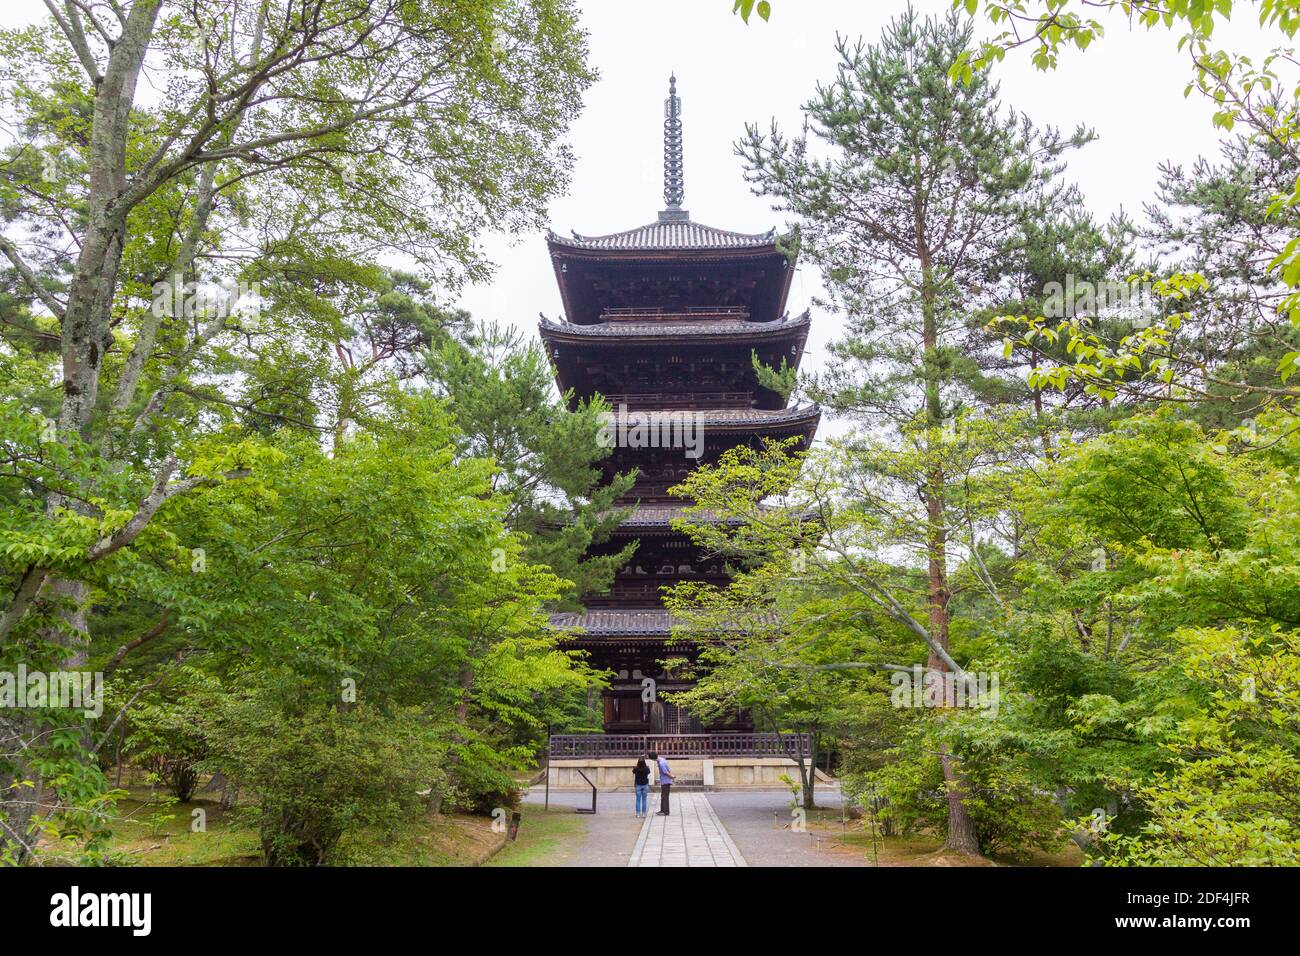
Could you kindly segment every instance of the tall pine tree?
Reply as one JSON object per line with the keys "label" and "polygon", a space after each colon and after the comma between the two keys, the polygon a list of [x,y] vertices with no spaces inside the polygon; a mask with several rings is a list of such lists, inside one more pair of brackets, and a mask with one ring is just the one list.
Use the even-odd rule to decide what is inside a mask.
{"label": "tall pine tree", "polygon": [[526,560],[551,567],[557,574],[575,585],[563,603],[565,609],[577,607],[585,595],[607,591],[615,573],[633,555],[634,544],[612,555],[587,556],[590,546],[604,542],[628,513],[613,506],[631,487],[636,474],[623,474],[603,484],[598,464],[610,451],[601,441],[606,406],[601,401],[581,402],[573,413],[567,410],[567,396],[555,397],[553,368],[538,344],[524,341],[516,331],[483,322],[459,337],[449,337],[426,353],[427,378],[438,393],[445,397],[462,433],[462,451],[467,455],[494,459],[498,468],[493,485],[509,502],[505,525],[524,536]]}
{"label": "tall pine tree", "polygon": [[[805,107],[805,130],[796,138],[750,126],[738,149],[756,192],[776,199],[776,208],[793,214],[799,228],[801,254],[820,267],[831,305],[845,316],[847,335],[832,346],[835,368],[813,384],[813,392],[827,407],[857,419],[866,434],[894,433],[904,454],[925,467],[885,468],[879,476],[894,485],[887,508],[905,509],[919,504],[912,547],[924,557],[924,619],[931,679],[942,679],[948,649],[954,531],[948,505],[961,484],[945,468],[945,447],[968,413],[1018,396],[992,361],[988,337],[975,317],[1005,294],[1011,271],[1026,265],[1008,250],[1041,222],[1059,223],[1062,250],[1079,229],[1096,230],[1086,217],[1066,215],[1078,195],[1058,181],[1062,155],[1092,138],[1084,129],[1067,138],[1001,106],[997,86],[981,73],[968,85],[949,83],[948,70],[972,41],[970,22],[956,15],[923,21],[910,9],[889,25],[876,45],[838,43],[838,72]],[[949,788],[948,845],[959,852],[979,852],[974,825],[965,805],[962,774],[945,750],[942,769]],[[862,455],[862,468],[881,470],[879,455]]]}
{"label": "tall pine tree", "polygon": [[[1147,205],[1148,224],[1142,235],[1172,268],[1202,275],[1208,281],[1193,303],[1180,303],[1178,308],[1191,308],[1196,321],[1187,323],[1169,345],[1180,382],[1212,400],[1197,405],[1194,412],[1203,425],[1234,428],[1275,401],[1280,359],[1300,348],[1300,332],[1282,309],[1291,290],[1273,264],[1300,227],[1298,208],[1274,201],[1291,190],[1300,176],[1300,164],[1292,148],[1262,135],[1240,134],[1222,143],[1217,163],[1201,157],[1187,169],[1173,162],[1162,164],[1156,202]],[[1153,388],[1148,381],[1133,383],[1133,388]],[[1284,105],[1274,96],[1272,108],[1279,111]]]}

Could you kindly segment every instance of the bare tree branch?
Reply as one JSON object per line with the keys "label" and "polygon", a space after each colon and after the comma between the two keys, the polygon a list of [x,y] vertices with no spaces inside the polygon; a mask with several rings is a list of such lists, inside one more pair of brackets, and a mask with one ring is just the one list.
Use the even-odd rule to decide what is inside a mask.
{"label": "bare tree branch", "polygon": [[31,290],[50,311],[62,321],[65,313],[63,304],[51,293],[39,279],[35,273],[22,258],[13,243],[0,234],[0,252],[3,252]]}

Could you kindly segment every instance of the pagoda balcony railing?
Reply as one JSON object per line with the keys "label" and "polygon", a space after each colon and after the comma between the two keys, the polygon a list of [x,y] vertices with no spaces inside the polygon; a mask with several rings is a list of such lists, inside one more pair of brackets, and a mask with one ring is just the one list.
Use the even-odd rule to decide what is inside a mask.
{"label": "pagoda balcony railing", "polygon": [[[669,493],[669,488],[675,487],[680,483],[681,478],[669,480],[661,480],[635,483],[626,496],[615,503],[615,507],[626,507],[634,502],[644,506],[668,506],[672,505],[683,506],[683,499]],[[666,524],[662,530],[669,531],[673,529]]]}
{"label": "pagoda balcony railing", "polygon": [[750,314],[748,309],[743,307],[687,307],[673,308],[640,306],[609,308],[602,310],[601,317],[602,321],[696,321],[716,319],[746,320]]}
{"label": "pagoda balcony railing", "polygon": [[754,393],[747,391],[719,391],[715,392],[657,392],[615,393],[603,396],[616,411],[623,404],[630,410],[677,410],[729,408],[751,408],[755,403]]}
{"label": "pagoda balcony railing", "polygon": [[728,579],[720,576],[680,575],[671,577],[666,577],[657,582],[629,582],[615,581],[610,591],[606,594],[589,596],[586,602],[593,607],[605,607],[618,606],[630,600],[649,600],[659,603],[662,596],[661,588],[688,581],[713,584],[717,586],[725,585]]}
{"label": "pagoda balcony railing", "polygon": [[740,733],[707,733],[703,734],[632,734],[554,735],[550,737],[550,759],[584,759],[635,758],[654,751],[669,758],[716,757],[783,757],[796,760],[801,751],[806,759],[812,759],[812,739],[808,734]]}
{"label": "pagoda balcony railing", "polygon": [[631,599],[641,600],[648,599],[658,601],[661,597],[660,587],[678,583],[677,579],[666,580],[661,584],[615,584],[609,593],[587,598],[590,605],[612,606]]}

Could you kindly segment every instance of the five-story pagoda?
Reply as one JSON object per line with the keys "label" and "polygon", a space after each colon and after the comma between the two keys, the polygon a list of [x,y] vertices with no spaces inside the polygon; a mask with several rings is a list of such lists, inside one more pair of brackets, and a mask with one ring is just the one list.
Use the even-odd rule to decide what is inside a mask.
{"label": "five-story pagoda", "polygon": [[725,584],[725,568],[670,525],[685,504],[667,492],[699,465],[715,462],[729,447],[795,437],[804,448],[812,441],[820,416],[817,406],[788,407],[785,397],[758,384],[752,357],[769,367],[799,364],[809,325],[809,314],[790,317],[784,312],[794,268],[774,233],[744,234],[697,224],[683,208],[682,124],[674,76],[665,108],[664,197],[667,206],[652,223],[623,232],[599,236],[549,234],[548,243],[566,316],[559,322],[543,318],[539,332],[555,368],[561,393],[572,389],[575,401],[600,393],[615,409],[614,449],[603,465],[610,474],[638,469],[638,480],[622,504],[637,506],[606,547],[612,553],[635,538],[639,547],[607,595],[589,600],[587,613],[555,615],[554,625],[574,629],[566,644],[589,651],[592,663],[617,675],[603,698],[605,734],[628,735],[627,753],[641,748],[647,735],[743,734],[753,730],[745,714],[708,728],[658,696],[690,685],[664,669],[664,659],[690,657],[693,649],[670,640],[671,626],[659,589],[686,579]]}

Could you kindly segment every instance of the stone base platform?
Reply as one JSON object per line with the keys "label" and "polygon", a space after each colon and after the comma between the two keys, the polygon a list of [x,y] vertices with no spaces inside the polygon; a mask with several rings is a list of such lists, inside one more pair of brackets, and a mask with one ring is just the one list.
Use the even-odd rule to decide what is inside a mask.
{"label": "stone base platform", "polygon": [[[799,777],[798,763],[793,759],[780,757],[720,757],[669,758],[674,777],[687,788],[708,790],[783,789],[787,786],[781,779],[784,774],[798,783]],[[588,789],[594,784],[598,790],[632,790],[636,758],[557,758],[552,760],[549,770],[549,785],[553,790]],[[818,769],[816,776],[817,782],[832,782],[830,778]],[[652,785],[657,786],[657,775],[652,766]],[[590,780],[590,784],[578,773],[579,769]]]}

